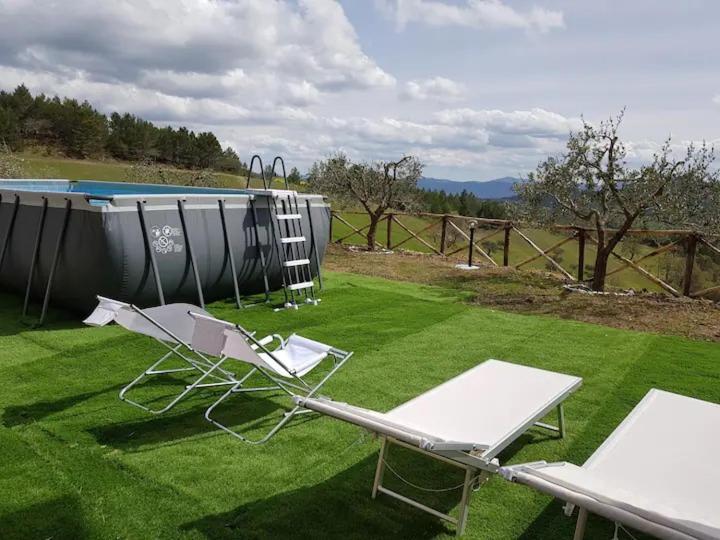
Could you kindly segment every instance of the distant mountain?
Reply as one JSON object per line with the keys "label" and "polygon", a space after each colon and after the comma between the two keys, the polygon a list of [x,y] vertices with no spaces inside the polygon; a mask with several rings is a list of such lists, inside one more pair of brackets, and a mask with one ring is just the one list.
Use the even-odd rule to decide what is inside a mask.
{"label": "distant mountain", "polygon": [[465,190],[476,195],[477,197],[485,199],[498,199],[513,198],[515,194],[512,188],[514,183],[517,183],[520,179],[512,177],[505,177],[487,181],[454,181],[445,179],[427,178],[420,179],[418,183],[418,187],[430,191],[444,191],[449,194],[458,194]]}

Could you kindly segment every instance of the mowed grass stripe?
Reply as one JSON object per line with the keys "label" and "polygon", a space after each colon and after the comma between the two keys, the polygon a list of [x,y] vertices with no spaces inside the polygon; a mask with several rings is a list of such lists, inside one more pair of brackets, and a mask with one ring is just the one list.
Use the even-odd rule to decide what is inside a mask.
{"label": "mowed grass stripe", "polygon": [[[34,333],[16,326],[10,308],[0,311],[0,350],[14,351],[10,357],[0,356],[0,376],[6,384],[0,399],[2,414],[1,443],[12,450],[12,472],[0,484],[0,537],[13,537],[20,522],[27,522],[29,531],[45,532],[44,523],[53,523],[55,537],[189,538],[288,537],[434,537],[452,535],[453,531],[432,517],[383,497],[373,502],[369,496],[378,444],[355,427],[328,418],[301,417],[264,447],[247,446],[213,429],[201,416],[217,392],[196,393],[169,415],[155,418],[117,400],[117,391],[162,350],[150,341],[113,327],[99,329],[69,328],[67,323],[54,323],[46,330]],[[322,392],[338,399],[384,411],[491,357],[584,376],[584,387],[567,401],[568,439],[561,441],[535,430],[502,455],[507,462],[569,460],[582,463],[651,386],[720,402],[717,345],[550,318],[512,314],[462,304],[456,291],[330,272],[321,306],[274,313],[263,305],[239,311],[222,302],[209,307],[213,313],[263,333],[293,331],[357,352]],[[495,477],[474,496],[468,531],[469,538],[571,538],[573,522],[562,515],[559,504],[527,488],[509,484]],[[255,400],[238,397],[218,412],[231,423],[258,435],[288,404],[259,396]],[[402,452],[394,452],[391,458],[398,470],[420,485],[444,487],[459,483],[457,471]],[[459,493],[436,495],[418,492],[396,482],[391,484],[403,492],[453,512]],[[612,527],[605,521],[593,519],[586,538],[609,538]],[[180,387],[163,384],[150,389],[147,396],[164,395]],[[41,351],[35,359],[22,361],[25,354]]]}

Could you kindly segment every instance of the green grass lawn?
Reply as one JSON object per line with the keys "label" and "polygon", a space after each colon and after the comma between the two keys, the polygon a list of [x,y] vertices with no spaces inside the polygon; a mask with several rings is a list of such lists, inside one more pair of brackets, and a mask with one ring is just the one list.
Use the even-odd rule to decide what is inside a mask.
{"label": "green grass lawn", "polygon": [[[344,538],[399,537],[426,538],[453,534],[453,530],[435,518],[386,497],[369,498],[379,443],[353,426],[324,417],[300,416],[266,445],[250,446],[216,430],[203,419],[203,412],[217,393],[198,392],[164,417],[154,417],[118,400],[117,393],[161,351],[157,344],[116,327],[88,328],[74,321],[77,317],[54,311],[46,328],[32,330],[18,323],[19,299],[3,295],[0,299],[0,447],[3,453],[0,480],[0,538],[241,538],[267,537]],[[719,351],[717,344],[619,330],[562,320],[505,313],[464,304],[456,291],[343,274],[328,274],[321,306],[277,313],[262,305],[239,312],[224,302],[210,306],[216,316],[239,322],[262,333],[294,331],[357,353],[324,389],[324,395],[384,411],[491,357],[582,376],[584,386],[566,402],[568,436],[564,441],[534,430],[500,456],[504,462],[569,460],[581,464],[652,386],[720,403]],[[494,476],[473,498],[467,538],[571,538],[575,521],[563,516],[560,502]],[[217,414],[227,422],[257,435],[280,415],[280,400],[256,395],[253,399],[238,397]],[[417,484],[443,488],[461,483],[460,471],[399,450],[389,455],[392,466]],[[389,484],[442,509],[454,511],[459,493],[429,496],[393,482],[388,473]],[[609,539],[612,525],[594,517],[589,524],[587,539]],[[178,387],[159,383],[150,390],[156,396]]]}

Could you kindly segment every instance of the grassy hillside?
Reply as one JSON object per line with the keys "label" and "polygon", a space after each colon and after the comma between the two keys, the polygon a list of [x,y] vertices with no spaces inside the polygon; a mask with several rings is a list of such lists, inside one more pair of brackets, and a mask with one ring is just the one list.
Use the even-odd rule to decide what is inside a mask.
{"label": "grassy hillside", "polygon": [[[75,160],[66,158],[41,156],[34,154],[23,154],[22,158],[29,174],[37,178],[60,178],[72,180],[88,180],[127,181],[131,164],[113,161]],[[223,186],[239,188],[246,186],[246,177],[217,172],[213,173]],[[170,169],[179,176],[190,179],[194,173],[183,169]],[[262,187],[262,182],[256,178],[251,178],[251,187]],[[276,178],[273,182],[273,187],[282,188],[281,179]]]}
{"label": "grassy hillside", "polygon": [[[356,427],[317,415],[298,417],[265,446],[247,446],[205,422],[202,414],[218,393],[211,390],[196,393],[166,416],[151,416],[118,400],[118,391],[162,352],[156,342],[116,327],[88,328],[61,312],[52,311],[50,326],[32,331],[17,322],[21,299],[2,295],[0,319],[0,375],[5,385],[0,397],[0,442],[3,464],[0,480],[0,537],[6,540],[33,538],[336,538],[450,538],[455,531],[434,517],[381,496],[373,500],[370,493],[379,443]],[[210,306],[210,312],[261,333],[297,333],[355,351],[355,355],[322,390],[325,395],[383,412],[491,357],[584,377],[583,387],[566,401],[567,438],[560,440],[535,429],[499,456],[504,464],[539,460],[583,462],[652,386],[720,403],[717,344],[475,307],[458,301],[458,291],[330,272],[321,307],[276,313],[262,306],[240,312],[221,302]],[[472,497],[467,538],[571,538],[575,521],[563,515],[561,502],[495,476]],[[288,406],[273,396],[235,397],[217,413],[225,421],[256,436]],[[414,483],[433,489],[461,484],[463,475],[454,469],[402,451],[392,451],[387,459],[396,471]],[[414,490],[386,474],[390,487],[451,513],[460,499],[457,491],[430,494]],[[610,539],[613,524],[591,516],[586,539]],[[149,387],[149,395],[166,397],[184,385],[171,379]]]}

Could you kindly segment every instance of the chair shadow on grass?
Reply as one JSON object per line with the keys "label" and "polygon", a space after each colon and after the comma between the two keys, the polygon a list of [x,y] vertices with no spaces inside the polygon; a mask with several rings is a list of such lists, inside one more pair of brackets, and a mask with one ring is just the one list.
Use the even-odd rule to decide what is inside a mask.
{"label": "chair shadow on grass", "polygon": [[[129,451],[138,450],[147,446],[166,446],[180,443],[184,440],[201,435],[223,432],[205,419],[205,411],[218,397],[200,390],[195,396],[189,397],[178,405],[178,412],[170,412],[160,415],[147,415],[146,419],[100,426],[88,430],[94,437],[98,443]],[[280,415],[289,409],[280,405],[270,398],[256,394],[249,398],[241,395],[231,397],[213,413],[213,417],[226,425],[254,435],[263,429],[268,430],[280,419]],[[307,415],[293,418],[284,429],[289,429],[311,419]],[[119,405],[131,407],[128,403]]]}
{"label": "chair shadow on grass", "polygon": [[8,513],[0,513],[0,537],[4,540],[22,540],[30,538],[52,538],[56,540],[81,540],[91,537],[84,526],[83,512],[76,498],[69,496],[63,496],[36,504]]}
{"label": "chair shadow on grass", "polygon": [[42,331],[48,331],[80,328],[84,326],[81,321],[82,317],[77,314],[60,308],[51,307],[48,312],[44,326],[36,326],[41,313],[42,298],[32,298],[28,308],[28,313],[26,317],[22,317],[23,303],[23,293],[1,292],[0,297],[0,336],[10,336],[31,330]]}
{"label": "chair shadow on grass", "polygon": [[[402,538],[433,538],[441,534],[452,534],[452,528],[436,518],[384,495],[373,500],[370,495],[377,457],[372,455],[334,476],[318,484],[289,491],[245,504],[227,512],[208,516],[181,526],[181,530],[199,532],[208,538],[216,539],[245,538]],[[445,506],[437,507],[442,511],[450,511],[454,504],[450,502]]]}
{"label": "chair shadow on grass", "polygon": [[[182,530],[198,531],[208,538],[343,538],[432,538],[442,535],[454,535],[454,525],[380,493],[375,501],[370,496],[377,461],[376,452],[361,461],[330,478],[315,485],[299,488],[245,504],[226,512],[205,517],[181,526]],[[394,445],[387,458],[393,469],[409,481],[429,489],[462,486],[464,471],[430,458]],[[456,514],[460,498],[460,489],[434,493],[418,490],[405,484],[387,468],[383,484],[391,489],[445,513]],[[524,435],[502,453],[502,459],[509,459],[524,445],[541,442],[554,437],[541,432],[532,432]],[[483,488],[472,497],[482,497]]]}
{"label": "chair shadow on grass", "polygon": [[3,411],[0,423],[6,427],[11,427],[29,424],[36,421],[42,420],[50,415],[64,411],[88,400],[109,392],[118,392],[124,385],[118,384],[112,386],[106,387],[100,390],[68,396],[54,400],[49,400],[39,401],[23,405],[14,405],[6,407]]}
{"label": "chair shadow on grass", "polygon": [[[39,401],[22,405],[12,405],[7,407],[3,410],[0,422],[4,427],[11,427],[29,424],[33,422],[42,420],[50,415],[58,413],[71,408],[86,401],[110,392],[117,395],[121,389],[125,386],[125,383],[120,383],[97,390],[51,400],[47,400]],[[176,380],[163,380],[153,381],[156,386],[166,385],[176,385],[181,384]]]}

